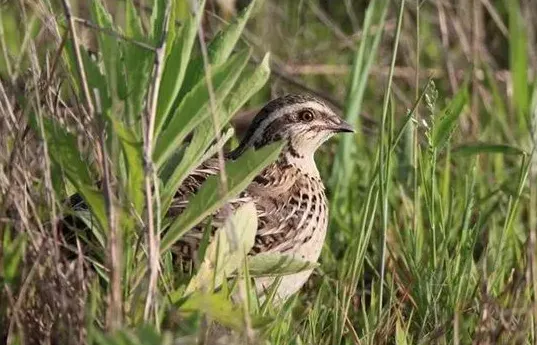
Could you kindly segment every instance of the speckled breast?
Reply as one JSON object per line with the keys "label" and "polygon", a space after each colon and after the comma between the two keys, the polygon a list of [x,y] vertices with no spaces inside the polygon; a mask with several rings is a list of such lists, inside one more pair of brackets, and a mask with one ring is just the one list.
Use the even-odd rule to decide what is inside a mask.
{"label": "speckled breast", "polygon": [[[326,234],[328,219],[328,207],[323,185],[320,178],[303,174],[285,194],[271,200],[272,213],[259,217],[259,226],[262,231],[258,234],[254,248],[254,252],[276,252],[293,256],[306,261],[317,262],[322,249]],[[278,289],[277,294],[280,299],[285,299],[300,289],[313,272],[309,270],[297,274],[289,275],[283,277]],[[255,281],[258,289],[265,290],[272,284],[273,278],[262,278]],[[258,204],[266,205],[267,201]]]}

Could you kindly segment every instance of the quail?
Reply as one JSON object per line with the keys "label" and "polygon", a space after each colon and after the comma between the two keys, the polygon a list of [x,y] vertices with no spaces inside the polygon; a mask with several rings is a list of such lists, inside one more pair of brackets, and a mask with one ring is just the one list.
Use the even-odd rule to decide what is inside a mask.
{"label": "quail", "polygon": [[[308,95],[287,95],[271,101],[262,108],[252,121],[238,147],[226,155],[226,159],[231,160],[237,159],[249,148],[258,149],[266,145],[279,141],[284,141],[284,146],[277,160],[262,170],[238,196],[228,201],[233,209],[252,200],[257,210],[258,226],[254,245],[249,255],[256,255],[262,253],[279,253],[316,263],[319,258],[327,230],[328,220],[328,205],[322,180],[314,160],[314,153],[324,142],[335,134],[343,132],[354,132],[352,126],[336,115],[332,109],[319,99]],[[219,173],[218,159],[212,158],[204,162],[188,176],[178,190],[167,216],[174,217],[180,215],[187,205],[189,200],[198,190],[208,177]],[[202,222],[185,234],[176,245],[177,254],[183,264],[193,262],[207,224]],[[311,274],[312,270],[283,276],[277,289],[276,296],[283,301],[301,288]],[[268,289],[273,282],[273,278],[257,278],[256,283],[257,291]],[[226,217],[222,208],[210,217],[213,224]]]}

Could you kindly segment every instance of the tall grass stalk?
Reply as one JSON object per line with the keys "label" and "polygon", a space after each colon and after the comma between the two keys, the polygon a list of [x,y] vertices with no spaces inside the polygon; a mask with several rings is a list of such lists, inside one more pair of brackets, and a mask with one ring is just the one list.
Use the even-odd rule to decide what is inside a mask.
{"label": "tall grass stalk", "polygon": [[144,310],[144,320],[148,321],[152,310],[154,313],[154,318],[158,328],[158,301],[156,300],[157,286],[159,274],[161,223],[161,211],[160,202],[159,183],[152,157],[153,153],[154,136],[157,111],[157,104],[164,67],[168,39],[170,20],[170,14],[172,10],[172,6],[171,1],[165,1],[161,35],[158,39],[158,45],[155,52],[152,75],[147,96],[145,115],[142,126],[144,139],[143,149],[144,163],[144,180],[146,211],[147,241],[149,250],[148,260],[149,274],[149,281],[146,300]]}
{"label": "tall grass stalk", "polygon": [[[351,124],[355,124],[359,130],[359,117],[370,71],[377,53],[383,30],[379,29],[375,32],[373,38],[369,38],[371,27],[374,25],[378,28],[384,28],[389,2],[384,0],[371,2],[367,9],[362,29],[363,37],[354,58],[350,84],[347,90],[347,96],[345,110],[345,117]],[[352,156],[356,149],[356,145],[352,143],[353,137],[348,137],[343,139],[338,149],[338,153],[335,159],[330,181],[332,185],[343,188],[350,177]],[[357,138],[359,143],[361,138]],[[377,22],[373,22],[376,18]]]}
{"label": "tall grass stalk", "polygon": [[[382,249],[381,256],[382,260],[381,265],[378,318],[381,319],[383,308],[383,297],[385,273],[386,265],[385,261],[387,253],[386,248],[386,238],[388,231],[388,219],[389,215],[388,200],[388,192],[390,189],[391,154],[390,143],[387,139],[391,139],[391,131],[387,135],[388,128],[386,128],[389,105],[391,98],[391,90],[400,37],[404,11],[405,1],[401,0],[397,22],[397,26],[392,53],[392,57],[386,90],[384,94],[383,108],[382,109],[380,140],[379,144],[380,150],[379,168],[380,194],[382,227]],[[388,123],[393,123],[393,117]]]}

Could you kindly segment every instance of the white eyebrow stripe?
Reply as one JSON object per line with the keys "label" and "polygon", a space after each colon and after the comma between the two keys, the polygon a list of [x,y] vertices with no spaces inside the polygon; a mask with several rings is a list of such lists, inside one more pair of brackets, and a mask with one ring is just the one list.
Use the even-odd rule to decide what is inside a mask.
{"label": "white eyebrow stripe", "polygon": [[331,109],[325,105],[318,102],[313,101],[301,102],[303,103],[292,104],[285,106],[272,113],[268,116],[262,121],[257,129],[248,141],[248,146],[255,142],[257,138],[261,136],[267,127],[276,119],[286,114],[296,112],[301,109],[309,108],[319,112],[332,113],[334,112]]}

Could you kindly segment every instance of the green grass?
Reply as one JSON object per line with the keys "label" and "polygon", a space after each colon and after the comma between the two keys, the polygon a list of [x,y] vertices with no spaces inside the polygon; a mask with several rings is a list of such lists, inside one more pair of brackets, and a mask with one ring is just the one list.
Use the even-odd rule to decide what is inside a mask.
{"label": "green grass", "polygon": [[[0,114],[0,340],[9,344],[54,343],[127,344],[193,343],[205,335],[211,319],[238,332],[234,343],[254,343],[256,339],[272,344],[535,344],[537,337],[537,196],[535,147],[537,112],[534,11],[529,3],[490,1],[488,6],[427,2],[375,1],[368,5],[353,1],[275,0],[256,1],[233,16],[207,0],[206,11],[190,13],[187,2],[156,0],[143,9],[136,1],[91,1],[86,8],[72,1],[73,13],[92,22],[92,28],[75,19],[73,33],[61,1],[43,1],[40,5],[0,4]],[[203,160],[233,145],[231,117],[245,109],[256,109],[275,94],[290,92],[313,92],[328,99],[359,130],[357,135],[330,141],[316,156],[330,199],[330,227],[318,268],[301,292],[281,305],[275,304],[271,292],[266,300],[257,300],[247,277],[294,272],[309,265],[277,256],[249,259],[242,254],[251,247],[256,221],[248,205],[236,211],[219,236],[219,245],[204,240],[199,270],[186,274],[173,262],[170,248],[186,231],[243,189],[264,166],[274,160],[281,148],[277,145],[246,154],[226,167],[226,177],[210,179],[178,219],[164,218],[176,189]],[[67,238],[54,224],[63,216],[74,213],[89,228]],[[71,210],[64,201],[75,192],[83,197],[90,209]],[[480,25],[470,25],[458,16],[465,11],[480,18]],[[241,295],[241,302],[231,302],[230,294]],[[273,263],[281,261],[287,263],[274,270]],[[236,279],[223,279],[232,270]]]}

